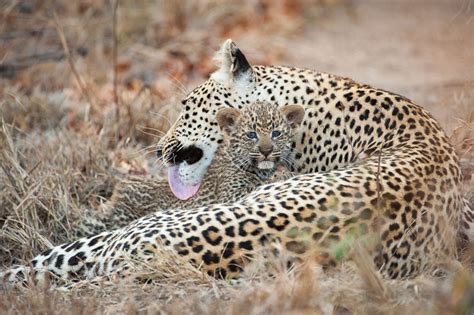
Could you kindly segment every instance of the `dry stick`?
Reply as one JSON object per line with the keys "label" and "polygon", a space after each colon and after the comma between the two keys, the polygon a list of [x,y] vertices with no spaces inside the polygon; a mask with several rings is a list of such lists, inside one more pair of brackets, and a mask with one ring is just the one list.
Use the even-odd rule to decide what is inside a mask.
{"label": "dry stick", "polygon": [[136,128],[132,111],[132,108],[135,103],[141,95],[146,89],[149,89],[149,86],[147,84],[143,84],[140,89],[136,94],[132,101],[128,103],[126,107],[128,119],[129,119],[129,126],[127,138],[131,136],[134,129]]}
{"label": "dry stick", "polygon": [[71,54],[65,37],[63,28],[60,24],[56,13],[54,11],[53,15],[54,17],[55,27],[57,31],[67,59],[72,72],[80,88],[83,95],[87,100],[89,104],[89,107],[86,112],[84,119],[87,122],[89,119],[90,106],[91,107],[95,108],[95,104],[92,97],[89,92],[84,82],[80,76],[75,66],[73,58]]}
{"label": "dry stick", "polygon": [[374,298],[385,303],[390,302],[390,293],[387,287],[380,274],[375,267],[374,263],[369,252],[366,247],[360,241],[356,241],[354,245],[354,260],[359,270],[359,274],[361,275],[364,282],[366,286],[367,292]]}
{"label": "dry stick", "polygon": [[118,84],[117,75],[117,13],[119,2],[119,0],[115,0],[113,11],[113,23],[112,27],[113,47],[113,94],[116,111],[115,110],[116,120],[116,139],[117,141],[119,136],[120,116],[120,112],[118,95],[117,86]]}

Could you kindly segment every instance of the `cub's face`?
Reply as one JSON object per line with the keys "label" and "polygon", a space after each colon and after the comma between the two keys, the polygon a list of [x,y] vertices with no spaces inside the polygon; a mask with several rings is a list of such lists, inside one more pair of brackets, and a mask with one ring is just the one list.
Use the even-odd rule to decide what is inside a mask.
{"label": "cub's face", "polygon": [[248,171],[271,170],[275,170],[278,165],[285,165],[288,169],[292,167],[294,160],[294,153],[292,147],[294,136],[304,117],[304,107],[297,105],[290,105],[278,108],[278,107],[266,102],[257,102],[247,106],[242,109],[228,108],[221,109],[217,112],[216,119],[223,133],[225,150],[235,164],[240,168]]}

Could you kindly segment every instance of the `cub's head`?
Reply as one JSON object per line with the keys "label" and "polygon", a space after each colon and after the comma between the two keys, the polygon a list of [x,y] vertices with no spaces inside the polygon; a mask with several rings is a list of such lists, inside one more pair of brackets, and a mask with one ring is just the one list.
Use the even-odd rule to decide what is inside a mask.
{"label": "cub's head", "polygon": [[294,159],[292,144],[294,140],[294,136],[304,118],[305,112],[304,107],[299,105],[290,105],[278,107],[267,102],[255,102],[241,109],[231,108],[223,108],[218,111],[216,115],[217,122],[224,136],[225,150],[232,160],[239,168],[258,173],[262,170],[267,171],[274,171],[279,164],[283,164],[289,168],[293,165]]}

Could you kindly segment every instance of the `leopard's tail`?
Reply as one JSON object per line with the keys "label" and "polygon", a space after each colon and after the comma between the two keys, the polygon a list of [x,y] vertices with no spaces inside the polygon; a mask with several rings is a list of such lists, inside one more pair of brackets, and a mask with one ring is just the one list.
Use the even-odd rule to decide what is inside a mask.
{"label": "leopard's tail", "polygon": [[83,279],[92,279],[99,275],[108,274],[114,271],[120,271],[122,267],[127,265],[127,260],[119,258],[116,263],[109,265],[100,259],[104,254],[102,253],[106,245],[116,245],[115,240],[123,230],[119,229],[118,230],[106,232],[87,238],[83,238],[57,246],[45,251],[34,258],[29,265],[20,265],[14,266],[0,272],[0,286],[10,287],[14,285],[33,285],[43,287],[51,284],[56,285],[61,285]]}

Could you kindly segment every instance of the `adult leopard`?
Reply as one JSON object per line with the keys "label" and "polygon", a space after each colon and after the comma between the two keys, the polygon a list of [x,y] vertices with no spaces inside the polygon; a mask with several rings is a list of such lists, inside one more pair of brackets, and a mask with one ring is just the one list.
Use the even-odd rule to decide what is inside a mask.
{"label": "adult leopard", "polygon": [[[174,184],[186,189],[200,183],[222,139],[214,117],[220,107],[243,107],[255,101],[268,101],[278,105],[299,104],[306,108],[306,116],[294,146],[297,151],[296,170],[302,174],[283,182],[266,185],[237,202],[186,210],[174,209],[146,216],[121,229],[57,246],[37,256],[31,263],[38,280],[46,270],[62,278],[86,278],[128,270],[130,260],[149,261],[159,258],[162,248],[172,249],[208,273],[236,277],[256,250],[275,240],[295,256],[302,256],[317,247],[321,264],[332,266],[338,262],[331,246],[345,238],[365,234],[375,235],[376,245],[369,251],[382,274],[392,278],[404,278],[432,268],[443,261],[456,256],[456,236],[460,229],[464,203],[461,194],[461,175],[457,157],[445,134],[435,119],[422,108],[404,97],[333,75],[289,67],[251,66],[233,41],[227,40],[218,54],[219,68],[210,79],[195,89],[184,99],[181,116],[160,143],[158,153],[179,176]],[[29,268],[19,267],[7,270],[3,276],[12,281],[24,277]],[[465,211],[463,226],[466,233],[472,230],[472,213]]]}

